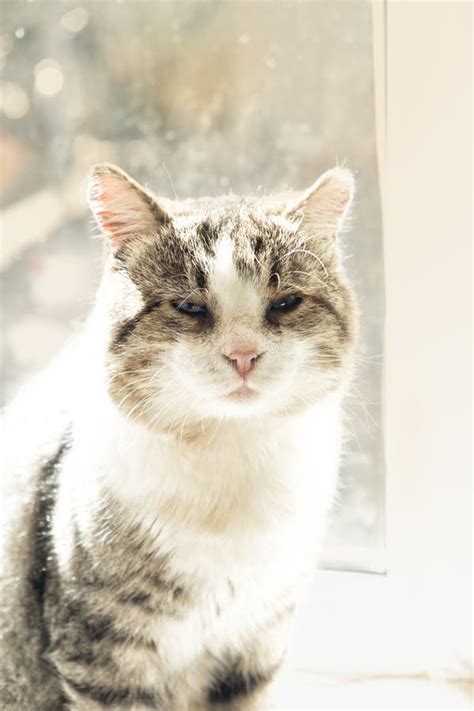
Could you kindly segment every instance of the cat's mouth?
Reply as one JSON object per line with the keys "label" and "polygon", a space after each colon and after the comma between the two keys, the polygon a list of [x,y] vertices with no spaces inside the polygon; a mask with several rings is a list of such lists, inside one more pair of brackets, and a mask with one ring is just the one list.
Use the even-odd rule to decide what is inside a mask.
{"label": "cat's mouth", "polygon": [[235,400],[246,400],[251,399],[257,396],[258,394],[256,390],[250,387],[245,383],[243,383],[238,387],[226,394],[226,397]]}

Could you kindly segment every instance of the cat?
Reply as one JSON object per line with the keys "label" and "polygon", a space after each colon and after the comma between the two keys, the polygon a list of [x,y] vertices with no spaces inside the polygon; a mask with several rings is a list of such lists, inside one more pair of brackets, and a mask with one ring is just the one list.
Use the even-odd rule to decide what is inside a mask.
{"label": "cat", "polygon": [[38,381],[40,407],[36,410],[28,390],[7,412],[3,551],[1,707],[24,711],[102,709],[183,711],[260,709],[284,658],[291,619],[312,574],[336,488],[341,436],[341,403],[351,375],[358,317],[355,297],[344,273],[338,234],[346,223],[355,191],[352,173],[340,167],[327,171],[305,192],[254,198],[232,195],[179,201],[159,198],[115,166],[101,163],[90,171],[88,200],[106,246],[104,271],[94,307],[80,335],[45,379]]}

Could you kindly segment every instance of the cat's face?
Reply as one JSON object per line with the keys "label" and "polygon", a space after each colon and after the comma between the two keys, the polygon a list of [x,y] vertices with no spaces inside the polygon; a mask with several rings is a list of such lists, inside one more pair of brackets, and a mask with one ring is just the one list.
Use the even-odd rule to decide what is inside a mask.
{"label": "cat's face", "polygon": [[91,205],[101,228],[108,237],[111,249],[102,295],[105,301],[110,332],[107,360],[110,396],[123,413],[156,429],[173,428],[202,420],[294,412],[339,387],[347,375],[354,338],[354,302],[344,278],[335,235],[347,211],[352,195],[352,178],[343,170],[328,172],[311,190],[298,198],[242,199],[234,196],[173,203],[156,199],[114,167],[98,166],[91,179]]}

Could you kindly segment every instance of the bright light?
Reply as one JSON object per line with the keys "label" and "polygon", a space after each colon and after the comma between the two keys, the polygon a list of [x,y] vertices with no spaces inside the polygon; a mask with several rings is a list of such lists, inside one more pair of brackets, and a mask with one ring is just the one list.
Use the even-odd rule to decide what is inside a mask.
{"label": "bright light", "polygon": [[84,29],[88,22],[89,17],[87,11],[81,7],[77,7],[63,15],[60,21],[62,28],[71,33],[77,33]]}
{"label": "bright light", "polygon": [[21,119],[28,113],[30,106],[30,102],[27,94],[19,85],[9,82],[2,82],[0,85],[0,109],[7,118],[12,119]]}
{"label": "bright light", "polygon": [[53,96],[59,93],[62,88],[64,81],[64,77],[60,65],[52,59],[45,59],[36,65],[35,70],[35,87],[38,92],[46,96]]}

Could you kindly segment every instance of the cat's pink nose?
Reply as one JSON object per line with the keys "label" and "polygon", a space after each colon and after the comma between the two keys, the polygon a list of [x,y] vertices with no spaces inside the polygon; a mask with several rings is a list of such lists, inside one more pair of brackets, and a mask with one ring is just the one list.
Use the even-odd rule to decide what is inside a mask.
{"label": "cat's pink nose", "polygon": [[224,354],[225,358],[229,361],[241,377],[245,379],[254,367],[261,354],[255,350],[239,351],[235,350]]}

